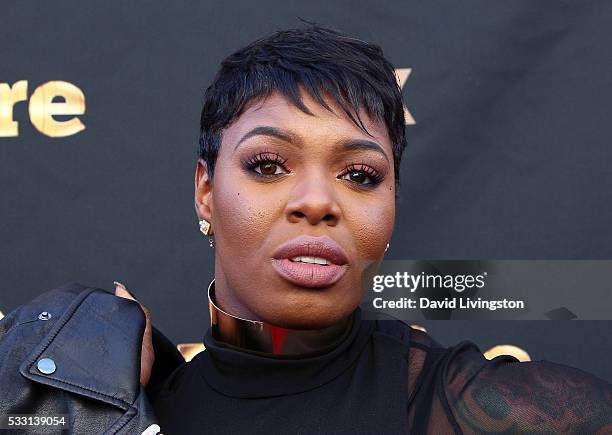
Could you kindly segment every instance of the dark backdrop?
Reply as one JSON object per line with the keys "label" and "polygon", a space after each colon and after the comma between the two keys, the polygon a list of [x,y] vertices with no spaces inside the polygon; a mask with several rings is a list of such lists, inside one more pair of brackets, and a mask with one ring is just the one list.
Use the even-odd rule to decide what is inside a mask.
{"label": "dark backdrop", "polygon": [[[199,231],[193,205],[193,187],[199,114],[203,92],[223,57],[257,37],[277,29],[301,25],[296,17],[312,20],[380,44],[395,66],[412,70],[404,86],[404,99],[417,124],[407,126],[408,144],[404,159],[396,228],[387,257],[394,259],[612,259],[612,218],[610,149],[612,101],[612,2],[446,0],[429,2],[400,0],[276,2],[266,0],[229,2],[195,1],[22,2],[6,0],[0,4],[0,82],[28,81],[30,95],[37,86],[53,79],[77,84],[86,97],[85,130],[73,136],[52,139],[41,134],[30,124],[26,102],[14,106],[20,136],[0,139],[0,261],[0,309],[6,313],[43,291],[69,281],[111,289],[113,280],[123,281],[152,312],[157,326],[176,342],[200,341],[209,321],[204,291],[213,274],[213,253]],[[485,349],[498,342],[522,346],[534,357],[572,364],[612,381],[610,321],[533,322],[427,322],[427,328],[440,341],[448,345],[468,337]]]}

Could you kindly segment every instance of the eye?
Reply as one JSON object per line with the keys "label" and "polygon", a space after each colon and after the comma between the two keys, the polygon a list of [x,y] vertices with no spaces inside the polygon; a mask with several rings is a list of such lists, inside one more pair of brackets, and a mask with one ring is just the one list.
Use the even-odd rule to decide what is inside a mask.
{"label": "eye", "polygon": [[369,182],[367,183],[365,181],[370,179],[368,175],[363,171],[351,171],[342,177],[341,179],[347,179],[347,180],[355,182],[359,184],[370,184]]}
{"label": "eye", "polygon": [[267,162],[258,163],[253,169],[258,173],[265,176],[276,175],[284,173],[281,168],[280,164],[270,161],[265,161]]}
{"label": "eye", "polygon": [[264,152],[254,155],[243,163],[245,168],[257,174],[261,177],[272,177],[290,172],[284,166],[287,160],[280,157],[277,153]]}
{"label": "eye", "polygon": [[371,187],[380,183],[383,178],[374,168],[363,164],[350,164],[345,168],[345,172],[337,178],[347,180],[355,183],[359,185]]}

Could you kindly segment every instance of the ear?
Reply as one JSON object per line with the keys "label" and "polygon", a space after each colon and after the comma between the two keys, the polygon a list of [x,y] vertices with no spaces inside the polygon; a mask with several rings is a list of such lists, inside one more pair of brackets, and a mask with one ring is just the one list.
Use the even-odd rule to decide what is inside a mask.
{"label": "ear", "polygon": [[212,220],[212,185],[208,175],[207,166],[206,162],[201,158],[197,161],[195,173],[195,210],[198,217],[198,220],[205,219],[211,224],[210,235],[214,234],[214,226]]}

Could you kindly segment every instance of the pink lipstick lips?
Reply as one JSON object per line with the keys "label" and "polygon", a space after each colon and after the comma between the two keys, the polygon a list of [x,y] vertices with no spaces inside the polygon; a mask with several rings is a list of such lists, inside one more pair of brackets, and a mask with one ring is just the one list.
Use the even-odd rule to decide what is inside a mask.
{"label": "pink lipstick lips", "polygon": [[348,260],[342,248],[331,238],[327,236],[301,236],[282,244],[273,255],[272,266],[286,280],[298,286],[316,288],[325,287],[335,284],[345,273]]}

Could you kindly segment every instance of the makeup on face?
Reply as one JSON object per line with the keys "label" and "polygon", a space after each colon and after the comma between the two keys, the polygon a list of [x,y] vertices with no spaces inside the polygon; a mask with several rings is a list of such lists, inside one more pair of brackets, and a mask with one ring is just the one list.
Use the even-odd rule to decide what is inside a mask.
{"label": "makeup on face", "polygon": [[365,264],[382,258],[393,229],[395,213],[395,185],[392,148],[386,128],[363,115],[364,123],[371,135],[367,134],[346,117],[330,112],[304,94],[304,101],[312,115],[302,112],[279,94],[273,94],[265,100],[250,107],[225,131],[217,160],[211,201],[216,243],[215,273],[218,302],[225,311],[238,316],[291,328],[325,327],[350,315],[361,299],[361,275]]}

